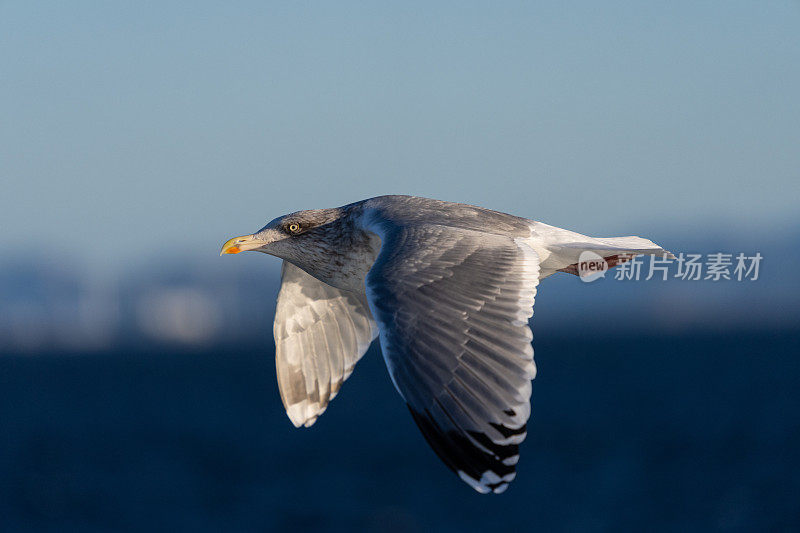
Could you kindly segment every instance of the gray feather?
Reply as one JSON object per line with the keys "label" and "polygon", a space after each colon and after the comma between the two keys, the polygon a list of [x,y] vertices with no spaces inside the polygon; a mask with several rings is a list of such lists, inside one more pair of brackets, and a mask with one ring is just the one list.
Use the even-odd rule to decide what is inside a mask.
{"label": "gray feather", "polygon": [[530,381],[535,375],[530,331],[527,321],[531,314],[539,272],[538,255],[526,244],[511,237],[429,224],[415,224],[385,229],[379,234],[383,243],[381,252],[366,279],[369,303],[379,325],[382,350],[395,386],[403,397],[426,438],[443,461],[480,492],[502,492],[513,478],[519,445],[525,435],[525,426],[529,415]]}
{"label": "gray feather", "polygon": [[363,296],[335,288],[320,281],[285,260],[282,269],[282,283],[278,298],[274,327],[277,377],[282,400],[290,419],[295,426],[311,426],[325,410],[330,400],[335,397],[344,381],[350,376],[356,363],[366,351],[377,334],[377,329]]}

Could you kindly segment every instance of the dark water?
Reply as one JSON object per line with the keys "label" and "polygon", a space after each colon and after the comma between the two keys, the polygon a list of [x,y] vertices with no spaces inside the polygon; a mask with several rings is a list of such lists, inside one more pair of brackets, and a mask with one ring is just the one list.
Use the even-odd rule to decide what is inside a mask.
{"label": "dark water", "polygon": [[477,495],[444,467],[427,446],[392,387],[378,351],[371,350],[328,410],[312,429],[294,430],[281,409],[271,354],[250,346],[196,353],[142,350],[94,355],[0,356],[0,529],[4,531],[304,531],[368,529],[377,531],[493,529],[503,531],[700,531],[797,530],[800,525],[800,331],[664,337],[572,338],[538,335],[535,344],[539,375],[533,386],[533,417],[515,481],[504,495]]}

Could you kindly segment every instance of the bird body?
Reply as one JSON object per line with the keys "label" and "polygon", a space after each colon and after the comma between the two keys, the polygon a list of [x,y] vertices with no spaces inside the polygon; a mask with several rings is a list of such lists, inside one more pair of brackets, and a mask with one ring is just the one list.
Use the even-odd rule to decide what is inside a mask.
{"label": "bird body", "polygon": [[275,219],[254,234],[228,240],[221,253],[257,250],[284,259],[274,327],[277,375],[283,403],[294,426],[311,426],[322,413],[377,335],[392,380],[426,439],[443,461],[478,492],[503,492],[513,478],[530,411],[531,380],[536,376],[529,322],[539,281],[558,271],[577,273],[576,265],[582,253],[591,252],[614,262],[635,254],[668,254],[660,246],[639,237],[594,238],[515,216],[479,207],[410,196],[381,196],[337,208],[296,212]]}

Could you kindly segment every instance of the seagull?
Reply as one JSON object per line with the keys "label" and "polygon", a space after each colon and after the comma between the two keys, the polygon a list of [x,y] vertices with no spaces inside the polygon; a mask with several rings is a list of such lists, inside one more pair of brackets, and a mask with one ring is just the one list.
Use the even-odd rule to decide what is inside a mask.
{"label": "seagull", "polygon": [[475,206],[411,196],[391,195],[367,199],[337,208],[300,211],[278,217],[253,234],[233,238],[224,243],[220,255],[253,250],[283,259],[274,325],[277,377],[281,398],[289,419],[297,427],[310,427],[326,409],[376,336],[392,381],[428,443],[447,466],[479,493],[502,493],[515,477],[520,445],[525,438],[530,411],[531,381],[536,375],[529,322],[539,281],[559,271],[582,276],[578,263],[587,252],[613,266],[640,254],[673,256],[652,241],[637,237],[595,238],[520,217]]}

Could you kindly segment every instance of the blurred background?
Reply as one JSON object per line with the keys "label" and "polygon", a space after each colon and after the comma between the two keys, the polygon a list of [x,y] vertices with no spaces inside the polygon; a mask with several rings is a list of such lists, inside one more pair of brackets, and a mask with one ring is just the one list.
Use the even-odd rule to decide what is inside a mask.
{"label": "blurred background", "polygon": [[[800,528],[800,387],[798,243],[800,236],[800,3],[796,2],[406,2],[396,5],[350,2],[0,2],[0,531],[123,531],[171,528],[197,531],[482,529],[791,531]],[[613,274],[589,284],[562,273],[541,283],[532,326],[539,374],[533,385],[533,413],[516,480],[503,496],[478,496],[445,468],[423,440],[388,378],[378,347],[373,346],[324,416],[309,430],[294,430],[282,410],[275,380],[272,324],[280,261],[258,253],[218,258],[220,244],[293,210],[337,206],[380,194],[409,194],[480,205],[596,236],[642,235],[679,254],[732,254],[731,279],[680,279],[676,265],[649,280],[616,279]],[[763,256],[758,275],[737,281],[734,270],[737,254]]]}

